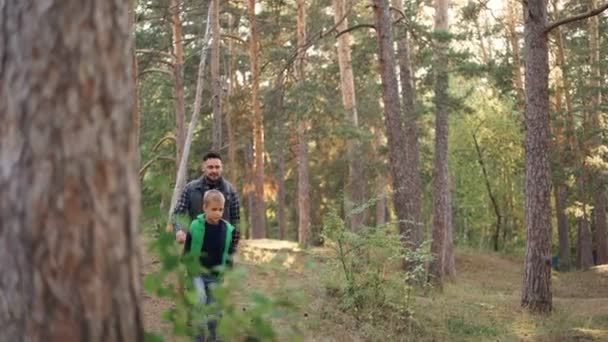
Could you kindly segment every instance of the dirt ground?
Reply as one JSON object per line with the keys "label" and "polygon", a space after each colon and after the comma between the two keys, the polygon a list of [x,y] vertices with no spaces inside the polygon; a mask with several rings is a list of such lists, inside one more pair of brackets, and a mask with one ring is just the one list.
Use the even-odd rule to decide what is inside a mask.
{"label": "dirt ground", "polygon": [[[608,265],[595,267],[585,272],[554,273],[552,281],[554,308],[552,315],[546,318],[532,317],[519,307],[521,291],[523,262],[495,254],[464,249],[458,250],[456,255],[457,277],[446,284],[444,291],[416,297],[416,319],[430,332],[428,337],[411,339],[403,337],[403,341],[573,341],[608,341]],[[243,240],[236,261],[237,266],[247,270],[244,288],[264,292],[286,291],[290,293],[298,292],[306,298],[299,310],[296,324],[304,337],[297,340],[312,341],[351,341],[386,340],[381,338],[364,338],[360,332],[361,324],[350,315],[340,310],[335,300],[319,280],[322,260],[332,253],[327,249],[301,250],[292,242],[272,240]],[[161,333],[167,341],[185,341],[186,339],[173,337],[170,325],[162,319],[163,312],[171,307],[171,303],[148,294],[144,294],[143,313],[146,331]],[[143,276],[159,270],[160,265],[156,257],[148,251],[143,251]],[[280,326],[289,322],[279,319],[276,323]]]}

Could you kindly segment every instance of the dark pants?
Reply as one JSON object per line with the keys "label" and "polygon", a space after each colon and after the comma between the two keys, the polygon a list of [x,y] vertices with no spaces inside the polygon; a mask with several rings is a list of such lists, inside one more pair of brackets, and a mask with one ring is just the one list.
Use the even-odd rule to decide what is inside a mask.
{"label": "dark pants", "polygon": [[[218,280],[216,277],[205,275],[194,277],[193,281],[198,297],[199,308],[210,305],[215,302],[214,298],[212,296],[212,289],[218,284]],[[217,327],[218,323],[216,314],[211,316],[206,315],[205,319],[201,322],[196,323],[199,327],[201,331],[205,332],[205,324],[207,329],[206,333],[196,336],[195,341],[203,342],[206,341],[217,341]]]}

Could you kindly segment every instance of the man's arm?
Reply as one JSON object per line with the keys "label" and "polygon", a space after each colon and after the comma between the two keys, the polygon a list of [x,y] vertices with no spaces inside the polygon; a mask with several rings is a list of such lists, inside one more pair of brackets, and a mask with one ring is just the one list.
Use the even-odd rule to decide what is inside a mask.
{"label": "man's arm", "polygon": [[240,223],[240,206],[238,193],[233,189],[231,189],[233,193],[232,193],[230,205],[230,222],[235,228],[233,234],[232,244],[235,252],[238,245],[240,238],[239,221]]}
{"label": "man's arm", "polygon": [[183,228],[180,222],[184,220],[184,217],[188,216],[189,204],[189,193],[187,185],[182,192],[174,208],[172,215],[172,220],[173,229],[175,233],[182,230]]}

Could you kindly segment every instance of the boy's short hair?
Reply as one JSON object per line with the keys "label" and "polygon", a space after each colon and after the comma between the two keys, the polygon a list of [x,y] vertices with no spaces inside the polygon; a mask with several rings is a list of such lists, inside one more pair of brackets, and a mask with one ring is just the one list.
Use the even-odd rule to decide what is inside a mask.
{"label": "boy's short hair", "polygon": [[217,152],[212,151],[207,153],[203,156],[203,162],[207,161],[209,159],[217,159],[222,160],[221,155]]}
{"label": "boy's short hair", "polygon": [[205,192],[203,199],[203,206],[209,205],[208,204],[212,201],[221,201],[219,202],[225,203],[225,198],[223,194],[218,190],[213,189]]}

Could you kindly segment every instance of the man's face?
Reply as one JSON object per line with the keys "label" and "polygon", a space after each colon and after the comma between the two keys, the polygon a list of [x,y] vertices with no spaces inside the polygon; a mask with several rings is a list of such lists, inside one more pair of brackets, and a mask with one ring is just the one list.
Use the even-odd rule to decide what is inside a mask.
{"label": "man's face", "polygon": [[224,203],[220,200],[215,199],[211,200],[203,206],[203,210],[207,221],[212,224],[218,224],[223,215],[224,207]]}
{"label": "man's face", "polygon": [[222,175],[222,162],[220,159],[214,158],[210,158],[203,162],[203,172],[206,177],[210,180],[214,182],[218,180]]}

